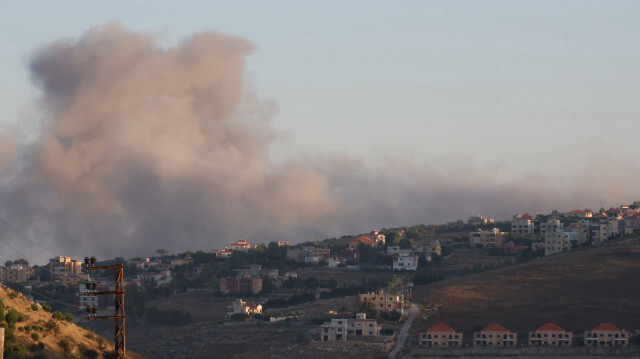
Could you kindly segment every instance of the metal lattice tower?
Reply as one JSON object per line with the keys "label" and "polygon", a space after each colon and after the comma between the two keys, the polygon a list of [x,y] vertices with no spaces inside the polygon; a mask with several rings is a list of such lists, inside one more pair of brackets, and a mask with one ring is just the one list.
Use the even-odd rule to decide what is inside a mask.
{"label": "metal lattice tower", "polygon": [[[87,295],[91,296],[106,295],[115,295],[115,312],[113,316],[96,316],[97,308],[88,306],[87,309],[89,320],[104,319],[115,319],[114,343],[115,351],[118,359],[126,359],[125,338],[125,318],[124,297],[125,293],[124,286],[123,270],[124,264],[118,264],[111,266],[95,266],[96,261],[95,257],[85,257],[86,270],[92,270],[115,269],[115,287],[113,291],[96,292],[96,282],[87,283]],[[93,292],[89,291],[93,288]]]}

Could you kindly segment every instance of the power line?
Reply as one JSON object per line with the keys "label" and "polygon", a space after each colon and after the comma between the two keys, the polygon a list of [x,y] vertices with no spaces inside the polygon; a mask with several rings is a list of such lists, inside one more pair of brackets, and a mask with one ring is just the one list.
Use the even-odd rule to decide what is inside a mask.
{"label": "power line", "polygon": [[1,222],[24,239],[32,243],[38,247],[54,255],[54,256],[57,254],[44,247],[35,241],[31,239],[13,226],[4,219],[4,218],[0,217],[0,222]]}

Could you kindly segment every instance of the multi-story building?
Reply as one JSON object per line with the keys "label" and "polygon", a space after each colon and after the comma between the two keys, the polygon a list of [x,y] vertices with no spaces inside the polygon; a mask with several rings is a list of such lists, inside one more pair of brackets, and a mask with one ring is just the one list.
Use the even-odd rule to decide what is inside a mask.
{"label": "multi-story building", "polygon": [[325,322],[321,327],[321,333],[320,337],[321,341],[347,341],[347,319],[331,319],[331,322]]}
{"label": "multi-story building", "polygon": [[380,334],[381,326],[373,319],[367,319],[365,313],[357,313],[355,319],[333,319],[329,322],[325,322],[321,327],[321,341],[346,341],[349,336],[379,336]]}
{"label": "multi-story building", "polygon": [[379,336],[380,334],[381,327],[375,319],[367,319],[365,313],[357,313],[355,319],[347,319],[347,335],[352,336],[352,335],[359,336]]}
{"label": "multi-story building", "polygon": [[564,229],[564,225],[560,220],[556,219],[551,219],[546,222],[539,225],[540,230],[540,234],[542,238],[545,238],[546,234],[556,232],[556,230],[560,229],[560,230]]}
{"label": "multi-story building", "polygon": [[419,256],[415,255],[411,253],[402,253],[393,257],[393,270],[411,270],[415,271],[418,267]]}
{"label": "multi-story building", "polygon": [[535,331],[529,332],[529,337],[528,346],[566,347],[571,347],[574,333],[565,331],[564,329],[554,323],[546,323],[540,327]]}
{"label": "multi-story building", "polygon": [[80,275],[82,271],[82,262],[74,260],[67,256],[59,256],[52,258],[49,262],[49,270],[51,274],[51,279],[54,280],[60,279],[64,277],[76,277]]}
{"label": "multi-story building", "polygon": [[577,233],[577,238],[578,244],[582,244],[588,242],[590,239],[590,224],[589,220],[585,219],[581,219],[576,222],[569,224],[567,230]]}
{"label": "multi-story building", "polygon": [[479,230],[475,232],[469,232],[469,243],[471,248],[498,248],[502,247],[508,233],[504,232],[500,232],[498,228],[494,228],[490,230]]}
{"label": "multi-story building", "polygon": [[438,324],[428,329],[420,335],[420,346],[425,347],[443,348],[450,347],[460,347],[462,344],[462,333],[456,332],[450,327],[444,324]]}
{"label": "multi-story building", "polygon": [[235,314],[245,314],[249,316],[257,314],[262,314],[262,304],[254,305],[249,305],[241,299],[235,299],[231,305],[227,306],[227,311],[226,313],[228,318]]}
{"label": "multi-story building", "polygon": [[534,220],[532,216],[527,213],[523,214],[517,213],[519,214],[514,215],[512,219],[511,226],[511,234],[514,235],[520,235],[520,236],[524,235],[533,234],[535,229]]}
{"label": "multi-story building", "polygon": [[27,265],[17,264],[14,263],[8,267],[0,267],[0,282],[18,282],[22,283],[27,282],[28,279],[34,276],[34,269]]}
{"label": "multi-story building", "polygon": [[247,293],[249,292],[255,294],[259,293],[262,289],[262,278],[254,278],[248,275],[243,276],[235,277],[224,277],[220,279],[220,291],[224,293]]}
{"label": "multi-story building", "polygon": [[603,242],[612,237],[616,237],[620,234],[619,225],[619,220],[615,217],[596,216],[597,220],[591,221],[591,238],[592,242]]}
{"label": "multi-story building", "polygon": [[570,250],[572,246],[577,245],[578,241],[578,234],[575,232],[566,231],[561,229],[559,229],[554,232],[547,232],[545,236],[545,256],[560,253],[564,251]]}
{"label": "multi-story building", "polygon": [[403,314],[404,306],[404,295],[397,295],[385,293],[384,289],[378,291],[361,294],[360,293],[358,298],[360,302],[369,301],[373,303],[375,310],[383,312],[391,312],[395,310]]}
{"label": "multi-story building", "polygon": [[251,246],[246,240],[242,239],[241,239],[236,242],[237,243],[233,243],[230,245],[232,251],[248,251],[251,247]]}
{"label": "multi-story building", "polygon": [[478,332],[474,332],[474,347],[515,347],[517,343],[517,333],[513,332],[498,324],[493,324]]}
{"label": "multi-story building", "polygon": [[629,332],[625,330],[622,330],[610,323],[602,323],[594,328],[590,331],[585,331],[584,340],[586,346],[595,347],[627,347],[629,340]]}

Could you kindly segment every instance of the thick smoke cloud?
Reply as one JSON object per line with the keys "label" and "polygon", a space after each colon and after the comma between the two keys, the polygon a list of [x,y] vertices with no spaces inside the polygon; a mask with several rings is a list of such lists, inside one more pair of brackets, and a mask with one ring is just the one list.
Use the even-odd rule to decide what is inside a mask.
{"label": "thick smoke cloud", "polygon": [[[62,254],[81,257],[92,253],[104,257],[150,254],[159,247],[174,251],[220,248],[242,237],[252,242],[316,240],[388,226],[444,222],[475,214],[504,218],[517,210],[547,211],[567,203],[584,207],[590,201],[579,192],[551,186],[543,177],[530,175],[514,178],[503,168],[479,168],[466,158],[455,158],[420,166],[408,160],[381,160],[380,168],[371,168],[359,160],[336,154],[318,154],[285,163],[272,163],[267,152],[278,136],[269,123],[275,106],[259,99],[244,79],[244,60],[255,48],[245,39],[208,31],[185,39],[173,48],[161,48],[153,37],[129,31],[117,24],[93,28],[77,40],[62,40],[35,52],[29,64],[34,83],[42,90],[40,138],[17,149],[12,138],[0,136],[0,198],[3,203],[0,215],[51,250],[52,254],[23,247],[33,259]],[[5,229],[1,233],[15,239],[15,235]],[[3,253],[7,258],[18,255]]]}

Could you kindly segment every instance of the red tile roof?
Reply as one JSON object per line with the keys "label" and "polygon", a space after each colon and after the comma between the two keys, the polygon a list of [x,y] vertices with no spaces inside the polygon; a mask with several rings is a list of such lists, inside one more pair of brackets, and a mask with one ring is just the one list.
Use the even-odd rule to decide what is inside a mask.
{"label": "red tile roof", "polygon": [[520,217],[523,219],[535,219],[532,216],[527,213],[524,214]]}
{"label": "red tile roof", "polygon": [[455,330],[448,326],[444,324],[436,324],[436,325],[426,330],[426,332],[455,332]]}
{"label": "red tile roof", "polygon": [[539,331],[564,331],[564,329],[554,323],[547,323],[536,329]]}
{"label": "red tile roof", "polygon": [[363,244],[371,245],[371,247],[374,243],[374,241],[368,237],[364,235],[361,235],[350,242],[350,244],[365,243]]}
{"label": "red tile roof", "polygon": [[594,328],[593,327],[593,331],[599,330],[600,331],[620,331],[620,329],[610,323],[602,323]]}
{"label": "red tile roof", "polygon": [[482,330],[482,332],[509,332],[509,330],[502,326],[498,324],[492,324]]}
{"label": "red tile roof", "polygon": [[588,211],[580,210],[573,210],[566,213],[567,214],[584,214],[588,213]]}

